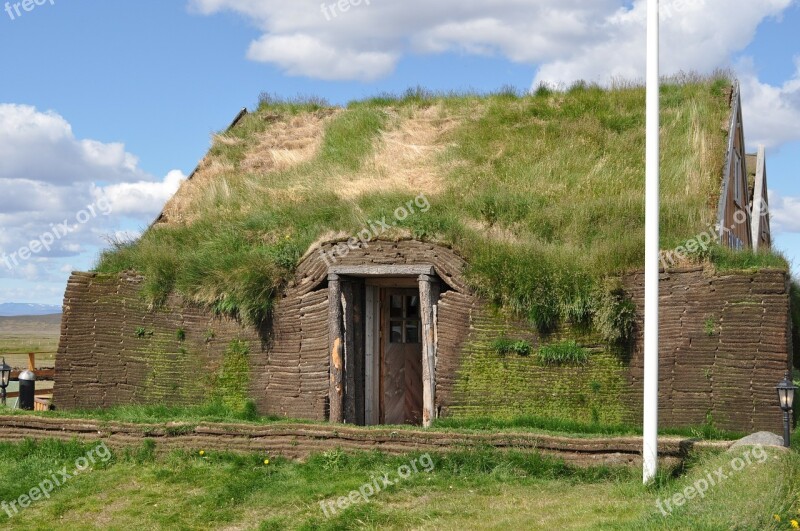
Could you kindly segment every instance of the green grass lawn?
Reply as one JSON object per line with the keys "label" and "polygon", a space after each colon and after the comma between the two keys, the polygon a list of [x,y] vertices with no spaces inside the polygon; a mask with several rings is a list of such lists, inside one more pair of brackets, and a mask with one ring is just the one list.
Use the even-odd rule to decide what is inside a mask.
{"label": "green grass lawn", "polygon": [[[639,469],[576,469],[536,455],[482,451],[444,455],[389,457],[377,453],[345,454],[335,451],[317,455],[302,464],[262,455],[243,456],[223,453],[177,452],[155,456],[151,444],[137,450],[111,454],[107,462],[97,459],[96,464],[12,518],[0,511],[0,528],[11,529],[339,529],[789,529],[800,508],[800,456],[795,452],[769,451],[739,472],[730,472],[732,459],[740,454],[708,454],[692,461],[682,475],[672,477],[664,471],[654,486],[641,486]],[[95,446],[77,443],[27,442],[18,444],[0,444],[0,501],[13,501],[64,466],[73,471],[75,461]],[[334,503],[386,473],[394,482],[402,465],[418,464],[418,472],[375,494],[344,509],[325,515],[319,503],[328,499]],[[668,499],[721,467],[731,476],[664,517],[655,500]]]}

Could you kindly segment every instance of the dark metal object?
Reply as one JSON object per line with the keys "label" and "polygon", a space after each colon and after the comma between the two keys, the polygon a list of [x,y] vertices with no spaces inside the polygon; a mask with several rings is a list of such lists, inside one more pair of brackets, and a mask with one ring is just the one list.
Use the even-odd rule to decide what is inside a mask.
{"label": "dark metal object", "polygon": [[776,387],[780,407],[784,414],[784,447],[790,447],[791,429],[790,411],[792,410],[793,406],[796,388],[791,380],[790,373],[791,372],[787,371],[784,378]]}
{"label": "dark metal object", "polygon": [[4,407],[6,404],[6,398],[7,394],[6,389],[8,385],[10,380],[10,376],[12,368],[6,364],[4,357],[0,366],[0,402]]}
{"label": "dark metal object", "polygon": [[19,409],[24,410],[33,411],[35,407],[35,384],[36,378],[34,373],[28,369],[19,374]]}

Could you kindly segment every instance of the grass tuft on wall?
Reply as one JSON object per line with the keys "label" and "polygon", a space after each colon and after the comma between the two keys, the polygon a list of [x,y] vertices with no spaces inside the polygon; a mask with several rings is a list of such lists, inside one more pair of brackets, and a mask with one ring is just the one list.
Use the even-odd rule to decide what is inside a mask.
{"label": "grass tuft on wall", "polygon": [[542,366],[581,366],[587,364],[589,359],[589,354],[587,350],[579,345],[573,340],[569,340],[546,345],[540,347],[537,352],[537,359]]}
{"label": "grass tuft on wall", "polygon": [[504,337],[496,339],[493,343],[491,347],[494,351],[503,356],[513,354],[521,356],[529,356],[533,349],[532,345],[527,340],[512,340]]}

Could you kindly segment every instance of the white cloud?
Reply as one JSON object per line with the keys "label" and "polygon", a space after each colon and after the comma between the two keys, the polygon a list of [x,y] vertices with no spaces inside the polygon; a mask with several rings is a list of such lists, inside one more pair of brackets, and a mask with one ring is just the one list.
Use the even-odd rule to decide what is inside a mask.
{"label": "white cloud", "polygon": [[39,269],[34,262],[28,262],[21,265],[16,269],[19,275],[26,280],[33,281],[40,279],[40,274]]}
{"label": "white cloud", "polygon": [[78,254],[81,250],[82,248],[80,244],[74,243],[67,243],[62,245],[62,248],[66,251],[70,253]]}
{"label": "white cloud", "polygon": [[116,182],[147,178],[147,174],[139,169],[136,157],[126,152],[121,143],[104,143],[93,140],[80,140],[75,138],[70,125],[63,117],[51,111],[40,112],[32,106],[12,104],[0,104],[0,159],[3,163],[0,167],[0,179],[21,179],[43,183],[64,184],[95,181]]}
{"label": "white cloud", "polygon": [[793,197],[783,196],[771,189],[769,193],[770,207],[770,219],[772,232],[777,235],[783,233],[800,233],[800,197]]}
{"label": "white cloud", "polygon": [[[185,177],[180,171],[173,171],[160,181],[140,168],[136,157],[127,152],[123,144],[76,138],[68,121],[53,111],[42,112],[28,105],[0,104],[0,234],[0,276],[31,280],[64,280],[64,273],[77,261],[85,264],[89,259],[86,255],[105,245],[104,235],[117,233],[122,225],[150,223]],[[31,249],[31,242],[50,240],[55,228],[65,223],[75,228],[68,234],[56,237],[44,248],[32,253],[29,259],[19,259],[21,249]]]}
{"label": "white cloud", "polygon": [[800,139],[800,68],[800,57],[795,59],[796,69],[794,76],[779,86],[773,86],[759,81],[752,59],[744,58],[739,64],[737,70],[739,74],[744,104],[744,120],[748,144],[752,146],[762,144],[769,148],[775,148],[786,142]]}
{"label": "white cloud", "polygon": [[66,206],[64,202],[69,201],[70,197],[57,187],[48,183],[28,179],[0,178],[0,188],[2,192],[0,196],[0,211],[4,215],[16,215],[23,216],[38,212],[51,212],[63,210]]}
{"label": "white cloud", "polygon": [[112,236],[112,240],[119,242],[131,242],[139,239],[143,235],[142,231],[136,230],[119,230],[114,232]]}
{"label": "white cloud", "polygon": [[[752,40],[759,25],[767,18],[779,16],[794,0],[765,0],[732,4],[725,0],[668,0],[661,3],[661,70],[667,74],[683,71],[707,72],[719,67],[730,66],[732,55],[746,47]],[[608,13],[598,18],[592,40],[580,46],[565,47],[558,58],[541,66],[534,81],[534,85],[541,83],[569,83],[580,79],[607,83],[612,77],[643,78],[645,70],[646,26],[646,14],[647,0],[635,0],[630,7],[620,6],[612,13]]]}
{"label": "white cloud", "polygon": [[[372,80],[390,73],[404,54],[456,52],[506,56],[512,60],[534,64],[557,57],[566,49],[599,38],[599,29],[593,21],[613,11],[621,4],[620,0],[495,0],[491,2],[465,2],[461,0],[407,0],[403,2],[364,1],[345,12],[332,16],[332,0],[321,2],[302,0],[291,2],[271,0],[190,0],[190,6],[198,12],[207,15],[223,11],[237,12],[251,19],[264,34],[250,45],[248,55],[251,59],[275,64],[291,75],[300,75],[322,79],[345,79]],[[328,6],[327,16],[322,6]]]}
{"label": "white cloud", "polygon": [[64,290],[62,285],[45,284],[41,282],[33,282],[25,280],[20,280],[10,287],[0,286],[0,301],[21,301],[35,303],[55,304],[55,301],[63,300]]}
{"label": "white cloud", "polygon": [[[495,0],[491,2],[465,2],[461,0],[407,0],[403,2],[361,2],[345,12],[335,11],[332,0],[323,3],[307,0],[189,0],[192,9],[207,15],[223,11],[237,12],[251,19],[264,34],[249,46],[248,58],[274,64],[289,74],[325,79],[348,79],[371,80],[390,73],[404,54],[458,52],[470,54],[503,56],[513,61],[539,67],[536,81],[568,83],[580,79],[604,82],[615,76],[638,77],[644,73],[646,0],[594,0]],[[661,5],[664,67],[666,71],[691,70],[706,71],[729,63],[732,54],[741,50],[751,41],[759,24],[767,17],[779,16],[793,0],[764,0],[732,4],[726,0],[662,0]]]}
{"label": "white cloud", "polygon": [[274,63],[282,67],[288,74],[315,77],[330,80],[353,79],[373,80],[390,73],[396,64],[397,56],[391,53],[373,52],[361,52],[350,49],[334,49],[318,39],[308,35],[297,34],[285,36],[275,36],[265,35],[251,45],[248,54],[249,58],[256,61]]}
{"label": "white cloud", "polygon": [[164,205],[177,191],[181,183],[186,177],[180,170],[172,170],[161,182],[143,181],[128,183],[122,183],[92,188],[92,195],[96,200],[101,198],[105,199],[115,215],[130,215],[140,217],[148,217],[152,219],[160,212]]}

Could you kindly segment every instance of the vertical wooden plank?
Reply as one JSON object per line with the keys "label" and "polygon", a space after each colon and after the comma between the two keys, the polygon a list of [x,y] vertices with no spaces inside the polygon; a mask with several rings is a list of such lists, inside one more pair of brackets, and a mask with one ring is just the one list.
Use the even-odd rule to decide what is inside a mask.
{"label": "vertical wooden plank", "polygon": [[381,329],[382,325],[381,316],[381,289],[375,286],[374,293],[373,314],[374,318],[373,329],[373,363],[372,367],[373,373],[373,419],[375,424],[380,424],[382,417],[381,411],[382,393],[382,354],[384,345]]}
{"label": "vertical wooden plank", "polygon": [[404,349],[404,415],[404,422],[408,424],[418,425],[422,423],[423,411],[423,392],[424,390],[422,374],[423,369],[422,348],[420,344],[407,344]]}
{"label": "vertical wooden plank", "polygon": [[385,423],[385,399],[386,389],[384,379],[385,381],[386,338],[385,337],[387,324],[385,318],[385,311],[384,309],[387,289],[382,288],[378,288],[378,312],[375,316],[379,323],[378,328],[379,333],[376,353],[378,360],[378,423],[381,424]]}
{"label": "vertical wooden plank", "polygon": [[364,354],[365,362],[364,366],[365,372],[365,379],[364,383],[365,389],[365,402],[364,406],[365,422],[366,425],[372,425],[372,412],[373,408],[372,395],[373,390],[372,379],[372,362],[374,354],[373,343],[373,332],[372,328],[374,319],[374,315],[372,311],[372,305],[374,298],[374,287],[370,286],[365,286],[365,347]]}
{"label": "vertical wooden plank", "polygon": [[345,383],[344,394],[344,422],[354,424],[356,423],[356,380],[355,375],[356,371],[355,354],[354,293],[354,287],[351,280],[341,282],[342,315],[343,326],[344,332],[343,336],[344,354],[344,373],[343,378]]}
{"label": "vertical wooden plank", "polygon": [[[433,319],[434,341],[434,351],[436,354],[436,360],[438,363],[438,347],[439,343],[438,328],[438,319],[439,321],[438,312],[438,303],[433,305]],[[439,296],[436,300],[438,301]]]}
{"label": "vertical wooden plank", "polygon": [[356,279],[353,284],[353,289],[354,301],[352,305],[353,310],[354,344],[355,396],[355,423],[359,425],[365,425],[365,411],[364,407],[365,401],[365,322],[365,312],[364,305],[365,301],[364,288],[365,284],[363,279]]}
{"label": "vertical wooden plank", "polygon": [[404,424],[406,420],[405,393],[406,388],[405,381],[405,359],[404,344],[400,342],[391,343],[390,320],[391,313],[389,307],[392,295],[403,292],[399,290],[388,289],[383,290],[381,315],[384,337],[382,341],[381,394],[382,401],[381,406],[381,422],[385,424]]}
{"label": "vertical wooden plank", "polygon": [[340,277],[332,273],[329,277],[329,341],[330,361],[329,410],[330,408],[329,421],[335,423],[341,423],[344,419],[344,409],[343,354],[342,314],[341,297],[342,293]]}
{"label": "vertical wooden plank", "polygon": [[423,388],[423,416],[422,421],[424,427],[430,427],[435,417],[435,347],[433,307],[435,303],[435,279],[429,275],[422,275],[419,277],[421,322],[423,345],[422,372]]}
{"label": "vertical wooden plank", "polygon": [[378,424],[377,414],[378,410],[376,382],[376,366],[375,362],[377,357],[375,348],[376,344],[375,331],[376,333],[376,317],[377,287],[367,285],[365,293],[365,412],[365,425],[372,425]]}

